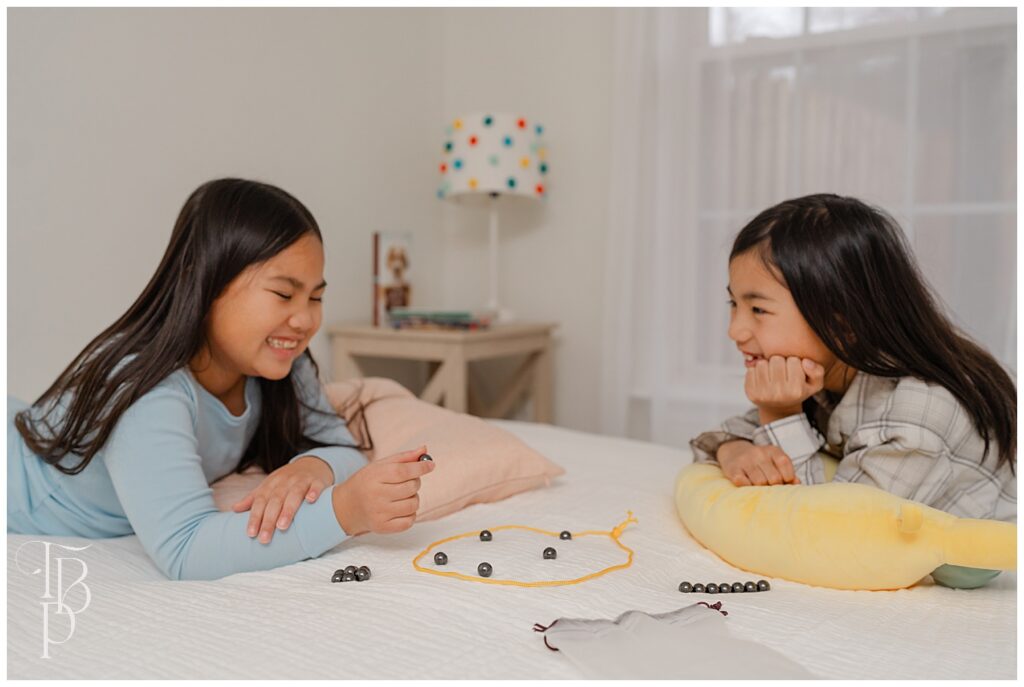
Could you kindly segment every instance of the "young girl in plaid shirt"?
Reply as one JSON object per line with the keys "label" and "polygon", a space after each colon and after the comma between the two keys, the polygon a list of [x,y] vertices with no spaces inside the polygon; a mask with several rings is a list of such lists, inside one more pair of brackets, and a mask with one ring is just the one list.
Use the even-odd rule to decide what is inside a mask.
{"label": "young girl in plaid shirt", "polygon": [[[895,221],[887,214],[852,198],[820,193],[784,202],[759,213],[736,237],[729,257],[730,336],[746,359],[745,393],[756,407],[691,440],[696,462],[717,462],[735,485],[818,484],[827,481],[864,483],[962,517],[1016,520],[1016,391],[1014,381],[990,354],[957,329],[938,308]],[[980,586],[999,573],[944,565],[932,574],[937,583],[963,588]],[[826,454],[840,461],[834,475],[827,475]]]}

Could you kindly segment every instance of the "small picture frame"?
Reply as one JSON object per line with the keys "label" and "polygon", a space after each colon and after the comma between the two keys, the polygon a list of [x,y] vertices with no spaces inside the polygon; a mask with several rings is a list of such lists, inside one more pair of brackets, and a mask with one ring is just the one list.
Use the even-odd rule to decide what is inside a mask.
{"label": "small picture frame", "polygon": [[385,326],[388,321],[388,312],[394,308],[409,308],[412,304],[411,265],[411,253],[412,235],[407,233],[375,232],[373,236],[373,273],[374,277],[373,300],[373,326]]}

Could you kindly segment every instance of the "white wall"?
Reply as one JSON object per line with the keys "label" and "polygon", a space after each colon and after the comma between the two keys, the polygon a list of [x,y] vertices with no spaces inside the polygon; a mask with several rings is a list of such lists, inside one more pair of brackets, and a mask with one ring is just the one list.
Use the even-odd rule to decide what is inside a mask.
{"label": "white wall", "polygon": [[[456,307],[481,305],[487,288],[485,214],[438,201],[434,195],[444,125],[457,113],[472,109],[519,110],[545,124],[551,157],[550,198],[543,208],[518,207],[502,213],[501,298],[521,319],[557,321],[555,421],[583,430],[597,430],[607,193],[612,9],[169,9],[10,9],[8,22],[8,393],[33,401],[84,345],[125,310],[155,270],[182,202],[200,182],[227,174],[260,179],[283,187],[308,205],[322,226],[327,256],[325,323],[369,319],[371,234],[375,230],[414,232],[416,302]],[[330,372],[322,333],[312,347],[325,372]]]}
{"label": "white wall", "polygon": [[[595,9],[447,9],[444,14],[444,123],[462,113],[486,110],[518,112],[543,124],[550,157],[549,197],[545,203],[520,202],[501,206],[501,224],[499,298],[521,320],[556,321],[555,380],[555,424],[590,431],[598,431],[606,234],[610,152],[612,8]],[[444,203],[444,237],[447,268],[444,274],[444,293],[450,307],[483,306],[487,290],[487,210]],[[443,126],[438,126],[435,137],[440,143]]]}
{"label": "white wall", "polygon": [[[125,310],[155,271],[182,203],[194,188],[208,179],[232,175],[266,180],[292,192],[313,211],[325,235],[327,291],[324,322],[370,318],[371,234],[376,229],[415,231],[424,260],[441,263],[440,243],[433,241],[441,216],[430,182],[440,111],[440,52],[436,46],[441,14],[432,10],[302,9],[10,9],[8,19],[8,393],[33,401],[83,346]],[[326,368],[325,336],[320,334],[313,349]],[[428,299],[440,280],[426,280],[420,285]]]}

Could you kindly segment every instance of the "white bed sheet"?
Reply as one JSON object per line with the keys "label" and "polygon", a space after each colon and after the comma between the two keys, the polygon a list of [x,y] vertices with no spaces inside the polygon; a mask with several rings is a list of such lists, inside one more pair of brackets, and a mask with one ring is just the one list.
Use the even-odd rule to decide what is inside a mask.
{"label": "white bed sheet", "polygon": [[[676,591],[679,581],[740,581],[753,577],[728,565],[691,539],[676,516],[672,498],[673,479],[690,454],[676,449],[533,424],[498,422],[568,471],[551,487],[518,495],[498,503],[477,505],[397,535],[359,537],[316,559],[265,572],[239,574],[218,581],[168,582],[152,564],[134,536],[107,540],[47,537],[47,542],[92,546],[76,555],[87,563],[91,605],[77,617],[75,631],[66,644],[50,646],[50,659],[42,658],[42,579],[21,572],[12,560],[19,545],[38,537],[8,535],[8,678],[246,678],[571,679],[582,675],[560,655],[547,649],[533,626],[561,617],[613,618],[630,609],[659,614],[700,600]],[[773,579],[770,593],[720,595],[732,632],[739,638],[762,642],[825,678],[1016,678],[1016,573],[1005,573],[984,589],[960,592],[928,584],[896,592],[841,592]],[[442,578],[414,571],[410,561],[429,543],[459,533],[504,524],[528,525],[549,530],[611,530],[631,509],[638,520],[621,538],[636,554],[634,566],[579,585],[545,588],[502,587]],[[330,584],[332,570],[350,563],[370,565],[374,578],[366,583]]]}

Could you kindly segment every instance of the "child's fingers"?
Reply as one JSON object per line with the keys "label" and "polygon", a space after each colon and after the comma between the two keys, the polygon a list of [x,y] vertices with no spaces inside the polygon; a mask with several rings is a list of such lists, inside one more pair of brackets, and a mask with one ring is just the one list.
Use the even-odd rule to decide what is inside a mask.
{"label": "child's fingers", "polygon": [[276,520],[276,527],[280,530],[285,530],[289,527],[291,522],[302,503],[307,491],[304,486],[293,489],[286,495],[280,514]]}
{"label": "child's fingers", "polygon": [[819,377],[823,377],[824,373],[824,367],[819,363],[809,358],[801,358],[801,364],[806,375],[811,378]]}
{"label": "child's fingers", "polygon": [[774,355],[769,359],[767,367],[768,382],[781,383],[785,381],[787,369],[787,360],[784,356]]}
{"label": "child's fingers", "polygon": [[419,506],[419,496],[414,494],[410,497],[392,502],[390,511],[392,515],[391,519],[409,516],[414,516]]}
{"label": "child's fingers", "polygon": [[769,459],[758,464],[759,469],[763,472],[767,480],[767,484],[772,485],[782,484],[784,481],[782,475],[773,462]]}
{"label": "child's fingers", "polygon": [[761,470],[755,465],[757,464],[748,463],[737,469],[749,483],[749,486],[762,486],[766,484],[766,478]]}
{"label": "child's fingers", "polygon": [[786,378],[788,382],[801,388],[806,381],[806,377],[801,358],[796,356],[790,356],[785,359],[786,365]]}
{"label": "child's fingers", "polygon": [[282,508],[283,502],[279,497],[274,496],[269,499],[266,507],[260,527],[260,533],[259,538],[262,544],[266,544],[270,542],[274,533],[275,524],[280,514]]}
{"label": "child's fingers", "polygon": [[813,360],[805,358],[801,360],[801,366],[804,373],[806,374],[808,386],[815,388],[819,390],[823,387],[824,381],[825,367]]}
{"label": "child's fingers", "polygon": [[736,486],[752,486],[752,484],[746,475],[742,470],[737,470],[725,476]]}
{"label": "child's fingers", "polygon": [[756,366],[747,369],[744,381],[744,391],[748,399],[752,399],[756,393],[757,389],[757,374],[758,374]]}
{"label": "child's fingers", "polygon": [[410,528],[415,523],[415,515],[408,515],[404,516],[398,517],[389,520],[376,531],[387,534],[401,532]]}
{"label": "child's fingers", "polygon": [[420,457],[427,452],[427,448],[425,445],[415,449],[401,452],[383,458],[378,462],[383,463],[401,463],[418,461]]}
{"label": "child's fingers", "polygon": [[761,388],[766,388],[770,381],[770,362],[762,358],[755,363],[754,372],[755,372],[754,377],[755,385]]}
{"label": "child's fingers", "polygon": [[395,484],[388,484],[388,493],[392,501],[399,501],[408,498],[418,493],[421,483],[419,478],[408,480]]}
{"label": "child's fingers", "polygon": [[745,469],[745,473],[752,486],[764,486],[768,485],[767,478],[764,473],[757,465]]}
{"label": "child's fingers", "polygon": [[399,483],[418,478],[432,471],[436,467],[432,461],[419,461],[415,462],[409,462],[393,463],[387,466],[382,479],[383,482],[391,484]]}
{"label": "child's fingers", "polygon": [[769,474],[761,463],[755,463],[746,469],[747,474],[751,481],[756,486],[765,486],[770,484],[770,479]]}
{"label": "child's fingers", "polygon": [[796,479],[795,473],[792,464],[792,462],[787,455],[780,451],[772,454],[771,458],[776,468],[781,475],[784,483],[793,483]]}
{"label": "child's fingers", "polygon": [[265,508],[265,498],[261,496],[256,496],[253,501],[249,520],[247,526],[247,536],[254,537],[258,534],[262,521]]}
{"label": "child's fingers", "polygon": [[254,496],[251,492],[241,500],[234,504],[232,507],[235,512],[242,512],[249,509],[251,507],[253,500]]}

